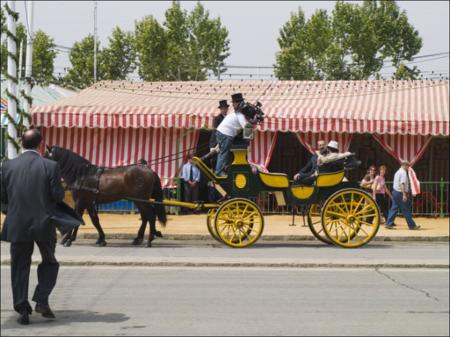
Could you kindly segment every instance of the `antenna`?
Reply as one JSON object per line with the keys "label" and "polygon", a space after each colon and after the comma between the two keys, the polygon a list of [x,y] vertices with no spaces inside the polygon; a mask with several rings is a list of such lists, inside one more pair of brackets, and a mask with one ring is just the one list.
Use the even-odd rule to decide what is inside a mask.
{"label": "antenna", "polygon": [[97,1],[94,1],[94,84],[97,80]]}

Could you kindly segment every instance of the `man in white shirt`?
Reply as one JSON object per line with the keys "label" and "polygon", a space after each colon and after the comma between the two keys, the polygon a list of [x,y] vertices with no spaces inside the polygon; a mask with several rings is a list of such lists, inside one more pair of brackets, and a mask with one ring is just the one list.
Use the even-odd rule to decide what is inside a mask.
{"label": "man in white shirt", "polygon": [[392,203],[391,207],[389,211],[388,218],[386,223],[385,228],[390,229],[394,228],[393,224],[399,209],[405,217],[407,223],[410,230],[416,230],[420,228],[414,221],[412,217],[411,208],[411,192],[408,171],[410,165],[408,161],[402,160],[400,168],[395,174],[394,178],[392,196]]}
{"label": "man in white shirt", "polygon": [[241,111],[241,109],[244,104],[244,100],[241,93],[232,94],[232,103],[235,111],[231,113],[228,113],[218,127],[216,133],[216,139],[219,146],[219,152],[216,165],[215,174],[221,176],[227,175],[224,171],[225,167],[229,161],[230,151],[234,139],[246,126],[249,122],[245,116]]}

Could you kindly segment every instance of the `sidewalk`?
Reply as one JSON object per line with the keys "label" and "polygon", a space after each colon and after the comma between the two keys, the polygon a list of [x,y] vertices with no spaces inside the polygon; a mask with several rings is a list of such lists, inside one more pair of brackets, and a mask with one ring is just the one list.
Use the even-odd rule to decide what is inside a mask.
{"label": "sidewalk", "polygon": [[[374,240],[410,241],[448,241],[449,237],[449,218],[415,218],[416,223],[421,226],[421,229],[416,231],[410,231],[407,226],[404,218],[396,218],[397,227],[393,230],[388,230],[381,226]],[[157,228],[161,230],[165,238],[174,239],[209,239],[210,235],[206,226],[206,214],[198,215],[168,215],[168,222],[166,228],[162,228],[158,223]],[[292,222],[292,216],[284,215],[268,215],[264,217],[265,221],[265,225],[262,240],[315,240],[308,227],[303,227],[303,221],[301,216],[296,216],[296,226],[289,226]],[[119,238],[122,239],[135,237],[141,223],[139,214],[105,214],[100,214],[100,222],[106,235],[107,239]],[[84,216],[86,225],[80,227],[79,234],[79,238],[97,238],[97,232],[90,220],[88,215]],[[145,232],[148,233],[148,227]]]}

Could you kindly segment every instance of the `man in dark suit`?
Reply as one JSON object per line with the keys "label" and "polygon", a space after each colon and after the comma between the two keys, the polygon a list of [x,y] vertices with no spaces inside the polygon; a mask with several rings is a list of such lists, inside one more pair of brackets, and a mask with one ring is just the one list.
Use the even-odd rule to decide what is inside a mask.
{"label": "man in dark suit", "polygon": [[310,159],[306,166],[305,166],[295,175],[294,176],[294,180],[299,182],[302,183],[308,184],[313,183],[314,180],[313,177],[315,174],[317,168],[317,164],[318,154],[320,153],[324,153],[325,150],[326,152],[326,146],[325,141],[321,140],[319,140],[317,146],[318,144],[318,151],[315,152]]}
{"label": "man in dark suit", "polygon": [[28,315],[32,313],[32,309],[28,301],[28,288],[31,260],[35,241],[40,251],[42,260],[37,269],[38,281],[32,300],[36,302],[35,311],[47,318],[56,318],[49,306],[48,299],[56,283],[59,265],[55,257],[56,233],[56,225],[55,216],[60,215],[60,211],[56,205],[64,199],[64,190],[61,184],[60,172],[57,163],[41,157],[38,151],[42,138],[37,129],[30,129],[23,134],[22,139],[23,153],[17,158],[2,163],[1,170],[1,203],[7,205],[7,212],[2,231],[2,240],[10,242],[11,264],[11,276],[14,308],[20,315],[18,322],[22,324],[30,324]]}
{"label": "man in dark suit", "polygon": [[217,146],[217,142],[215,133],[217,128],[227,115],[229,108],[229,104],[228,106],[227,100],[221,100],[220,99],[218,108],[220,109],[220,114],[214,117],[214,130],[211,135],[209,144],[210,150],[210,151]]}

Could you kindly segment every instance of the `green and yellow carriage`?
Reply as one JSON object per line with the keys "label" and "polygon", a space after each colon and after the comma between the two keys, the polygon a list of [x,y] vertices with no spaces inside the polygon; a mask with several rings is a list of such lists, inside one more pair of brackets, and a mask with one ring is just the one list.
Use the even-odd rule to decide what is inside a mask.
{"label": "green and yellow carriage", "polygon": [[197,204],[167,200],[163,204],[194,208],[201,208],[208,209],[207,220],[207,226],[210,233],[215,239],[231,247],[247,247],[256,242],[263,233],[264,225],[264,218],[260,207],[250,199],[255,198],[262,192],[269,192],[274,193],[278,206],[285,206],[300,207],[306,211],[308,224],[314,236],[323,242],[347,248],[361,247],[373,239],[379,229],[380,219],[380,211],[374,199],[367,193],[361,189],[357,183],[344,181],[345,170],[331,173],[319,173],[313,186],[299,185],[289,181],[286,174],[278,173],[266,173],[255,170],[247,160],[247,146],[242,146],[231,150],[234,158],[227,171],[227,176],[223,177],[216,176],[201,158],[194,157],[193,162],[213,184],[222,197],[217,203],[207,203]]}

